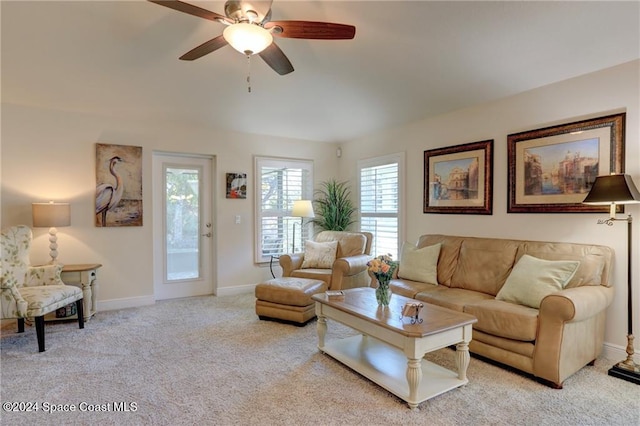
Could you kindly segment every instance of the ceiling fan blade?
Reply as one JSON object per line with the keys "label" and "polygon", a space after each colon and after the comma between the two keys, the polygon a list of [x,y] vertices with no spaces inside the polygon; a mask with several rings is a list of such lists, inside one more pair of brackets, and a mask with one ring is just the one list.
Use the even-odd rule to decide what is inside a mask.
{"label": "ceiling fan blade", "polygon": [[275,43],[271,43],[271,45],[261,52],[260,51],[259,56],[276,72],[281,75],[285,75],[294,71],[294,69],[291,63],[286,56],[282,51]]}
{"label": "ceiling fan blade", "polygon": [[229,43],[224,39],[223,35],[221,35],[204,43],[181,56],[179,59],[191,61],[197,59],[218,49],[227,45]]}
{"label": "ceiling fan blade", "polygon": [[176,0],[147,0],[150,2],[164,6],[174,10],[182,12],[206,19],[214,21],[229,21],[226,17],[217,13],[180,1]]}
{"label": "ceiling fan blade", "polygon": [[328,40],[349,39],[353,39],[356,31],[355,26],[342,24],[307,21],[291,21],[271,21],[264,24],[264,28],[269,29],[274,28],[273,35],[281,37],[307,39],[324,39]]}

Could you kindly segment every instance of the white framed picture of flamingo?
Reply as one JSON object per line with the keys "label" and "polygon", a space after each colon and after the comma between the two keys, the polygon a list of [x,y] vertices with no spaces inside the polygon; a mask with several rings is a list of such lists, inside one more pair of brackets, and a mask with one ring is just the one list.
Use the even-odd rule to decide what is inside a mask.
{"label": "white framed picture of flamingo", "polygon": [[142,181],[142,147],[97,143],[96,148],[96,181],[95,208],[95,226],[102,227],[142,226],[143,220]]}

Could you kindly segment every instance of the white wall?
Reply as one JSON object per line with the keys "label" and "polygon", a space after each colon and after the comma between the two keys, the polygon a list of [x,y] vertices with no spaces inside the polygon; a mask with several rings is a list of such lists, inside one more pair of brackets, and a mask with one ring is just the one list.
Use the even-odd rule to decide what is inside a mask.
{"label": "white wall", "polygon": [[[617,223],[612,227],[596,224],[597,220],[607,216],[596,214],[507,214],[507,134],[626,111],[626,171],[640,186],[640,61],[635,61],[602,71],[557,83],[501,100],[453,112],[384,131],[343,144],[340,168],[342,178],[355,181],[356,163],[358,159],[378,156],[402,151],[406,151],[406,240],[415,242],[420,235],[430,233],[601,244],[613,247],[616,253],[612,277],[616,290],[615,299],[609,308],[605,339],[609,344],[622,349],[626,344],[627,319],[626,262],[626,223]],[[478,141],[494,138],[494,191],[493,216],[428,214],[423,214],[423,150]],[[634,328],[636,336],[640,333],[640,204],[625,209],[636,218],[633,233],[633,278]]]}
{"label": "white wall", "polygon": [[[342,144],[342,157],[336,161],[335,145],[244,134],[226,133],[174,123],[138,122],[58,111],[42,110],[14,105],[2,104],[1,227],[22,223],[31,224],[31,202],[52,200],[72,202],[72,226],[59,231],[60,261],[70,263],[101,262],[99,300],[117,305],[119,300],[153,301],[153,290],[151,190],[151,156],[153,149],[215,155],[218,185],[216,197],[217,265],[217,284],[219,293],[241,291],[269,276],[268,267],[254,265],[252,258],[253,230],[253,154],[315,159],[316,183],[338,174],[355,183],[356,160],[402,151],[406,151],[406,240],[415,241],[421,233],[436,233],[605,244],[616,250],[612,279],[618,291],[609,310],[605,340],[611,347],[622,348],[626,343],[626,227],[621,222],[612,227],[596,225],[597,214],[507,214],[507,134],[626,110],[626,170],[640,186],[640,60],[630,63],[544,87],[512,97],[412,123]],[[494,138],[494,203],[493,216],[422,214],[423,176],[423,150]],[[95,185],[94,146],[96,142],[143,146],[144,227],[96,229],[93,224],[93,196]],[[626,207],[636,218],[633,237],[634,261],[634,330],[640,335],[640,206]],[[228,200],[224,198],[224,172],[248,172],[250,185],[247,200]],[[47,229],[36,229],[32,263],[46,262],[48,258]],[[233,217],[239,213],[243,219],[242,225],[233,225]]]}
{"label": "white wall", "polygon": [[[2,161],[1,227],[32,223],[30,203],[38,201],[66,201],[71,203],[71,226],[58,229],[59,258],[60,263],[100,263],[104,266],[98,271],[99,285],[99,299],[104,307],[128,306],[153,302],[152,164],[152,151],[183,152],[215,156],[216,169],[215,220],[217,280],[217,294],[251,290],[252,286],[270,276],[268,265],[259,266],[253,263],[254,223],[253,155],[263,155],[314,160],[315,179],[319,182],[334,176],[337,170],[335,145],[331,144],[225,132],[166,122],[143,123],[111,118],[84,115],[79,113],[45,110],[2,103]],[[99,143],[143,146],[143,186],[144,208],[142,227],[98,228],[94,226],[95,160],[95,145]],[[247,172],[249,181],[247,199],[235,200],[225,198],[225,176],[226,172]],[[34,240],[31,260],[33,264],[48,262],[48,229],[34,228]],[[241,215],[241,225],[233,224],[235,215]]]}

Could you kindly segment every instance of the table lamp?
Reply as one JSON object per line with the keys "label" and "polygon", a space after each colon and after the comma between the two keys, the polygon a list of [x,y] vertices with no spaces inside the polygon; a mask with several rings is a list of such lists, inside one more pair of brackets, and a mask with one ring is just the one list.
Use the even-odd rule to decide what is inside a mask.
{"label": "table lamp", "polygon": [[613,174],[606,176],[598,176],[583,203],[598,205],[610,205],[610,214],[607,220],[598,219],[598,224],[605,224],[611,227],[615,221],[627,221],[627,284],[628,292],[627,296],[628,322],[627,347],[626,348],[627,358],[614,366],[608,371],[609,375],[635,383],[640,385],[640,366],[634,362],[634,339],[632,327],[633,318],[632,309],[632,218],[630,213],[627,218],[616,218],[616,204],[623,204],[640,203],[640,195],[630,175],[626,174]]}
{"label": "table lamp", "polygon": [[57,247],[57,231],[56,227],[64,227],[70,225],[70,205],[67,203],[55,203],[52,201],[48,203],[32,203],[33,227],[49,227],[50,256],[51,258],[50,264],[57,264],[57,258],[58,254]]}
{"label": "table lamp", "polygon": [[[303,222],[304,218],[314,218],[315,216],[311,200],[298,200],[294,202],[291,215],[293,217],[301,217],[301,236],[302,232]],[[295,222],[293,225],[293,241],[292,252],[295,253],[295,243],[296,239],[295,234]]]}

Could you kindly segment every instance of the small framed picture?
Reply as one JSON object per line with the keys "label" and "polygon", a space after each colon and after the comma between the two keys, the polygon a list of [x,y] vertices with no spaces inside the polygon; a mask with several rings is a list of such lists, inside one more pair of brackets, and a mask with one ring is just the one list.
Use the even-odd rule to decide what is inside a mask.
{"label": "small framed picture", "polygon": [[[582,203],[597,176],[624,172],[624,133],[625,113],[612,115],[508,135],[508,213],[549,213],[604,212],[608,211],[609,206],[586,205]],[[622,206],[618,206],[621,213]]]}
{"label": "small framed picture", "polygon": [[424,151],[424,213],[477,214],[492,215],[493,157],[493,140],[482,141]]}
{"label": "small framed picture", "polygon": [[247,183],[247,173],[226,173],[226,198],[231,199],[246,199]]}

